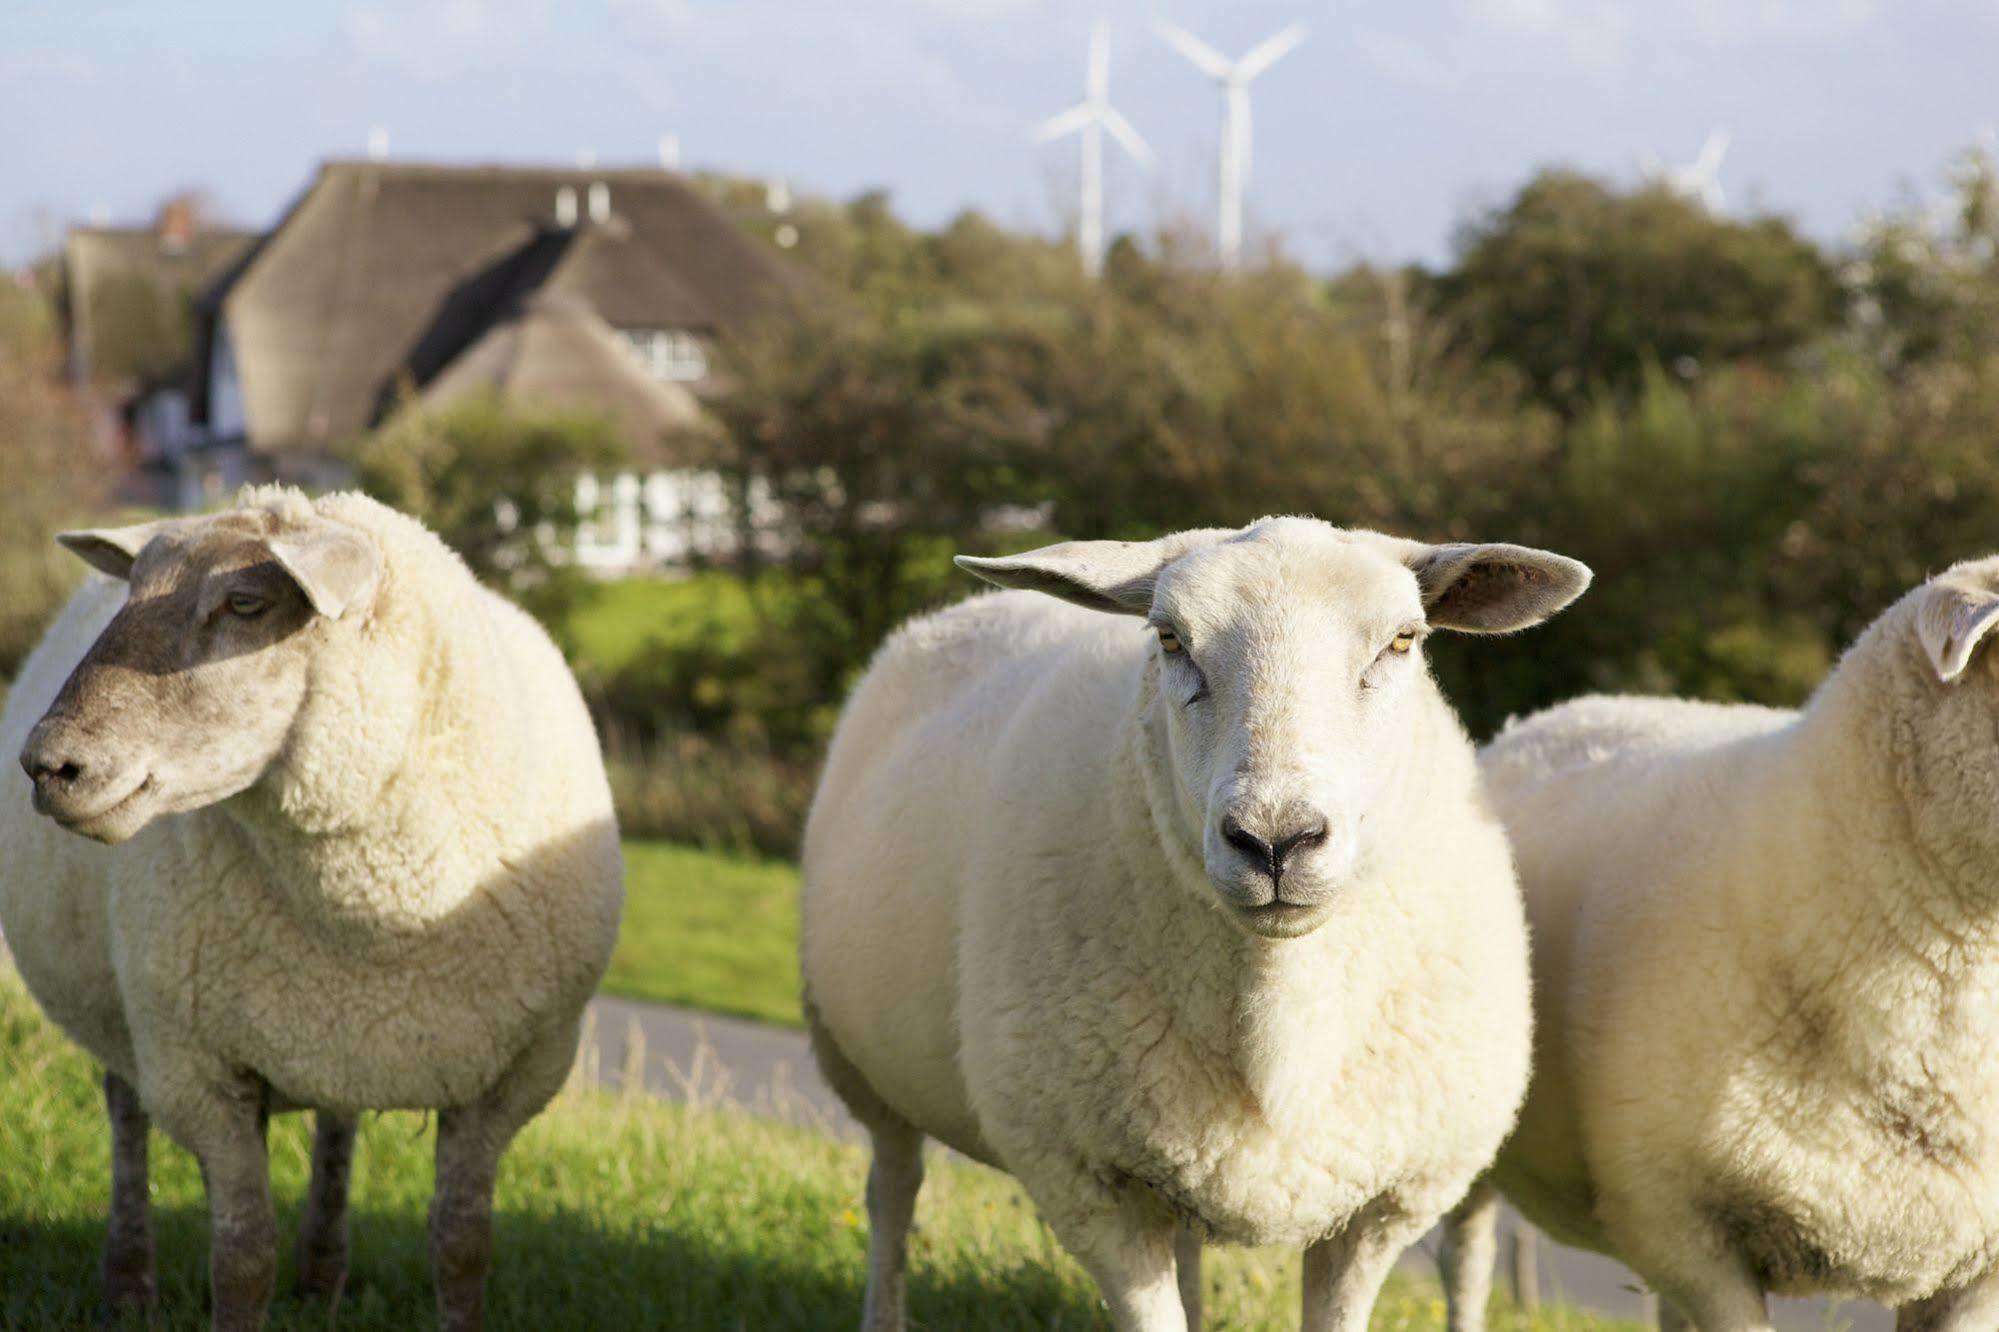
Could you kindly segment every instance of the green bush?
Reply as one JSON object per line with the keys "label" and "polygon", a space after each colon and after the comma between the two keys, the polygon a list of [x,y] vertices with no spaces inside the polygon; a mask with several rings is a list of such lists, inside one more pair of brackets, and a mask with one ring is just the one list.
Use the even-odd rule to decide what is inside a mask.
{"label": "green bush", "polygon": [[356,441],[348,451],[361,489],[387,504],[420,517],[464,558],[477,577],[516,595],[537,612],[556,616],[576,591],[582,576],[557,556],[571,546],[579,520],[575,502],[576,480],[582,472],[614,468],[626,460],[627,448],[610,417],[601,414],[519,403],[485,392],[433,411],[409,401],[380,428]]}
{"label": "green bush", "polygon": [[796,858],[817,769],[812,759],[783,756],[758,741],[685,731],[659,735],[643,744],[614,740],[607,746],[606,764],[620,828],[626,836],[665,840],[717,850],[781,858]]}

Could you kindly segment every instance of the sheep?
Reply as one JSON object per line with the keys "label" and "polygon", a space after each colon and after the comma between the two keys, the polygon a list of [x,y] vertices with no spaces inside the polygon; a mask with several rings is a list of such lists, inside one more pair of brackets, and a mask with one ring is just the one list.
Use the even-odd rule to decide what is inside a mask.
{"label": "sheep", "polygon": [[[1733,1332],[1769,1329],[1765,1292],[1860,1297],[1901,1306],[1900,1328],[1968,1332],[1999,1327],[1999,805],[1999,655],[1976,651],[1999,617],[1999,557],[1955,566],[1904,596],[1859,637],[1800,712],[1647,698],[1581,698],[1509,726],[1485,751],[1480,765],[1513,841],[1532,926],[1539,1048],[1521,1124],[1498,1158],[1492,1182],[1556,1239],[1619,1257],[1660,1292],[1662,1326]],[[1468,1273],[1453,1328],[1477,1329],[1490,1273]]]}
{"label": "sheep", "polygon": [[338,1298],[346,1263],[345,1195],[356,1117],[363,1109],[436,1109],[437,1180],[428,1233],[442,1327],[481,1325],[495,1174],[504,1147],[565,1080],[585,1004],[608,961],[622,905],[621,855],[594,731],[560,655],[527,615],[477,584],[462,563],[420,524],[355,493],[308,499],[277,487],[246,490],[235,507],[213,515],[65,534],[58,539],[96,568],[29,659],[0,719],[0,744],[22,758],[0,781],[0,919],[24,982],[48,1015],[102,1065],[114,1146],[103,1297],[113,1314],[156,1302],[144,1151],[149,1120],[198,1157],[208,1195],[213,1323],[219,1329],[261,1325],[278,1262],[263,1124],[273,1110],[315,1109],[314,1173],[297,1253],[300,1288]]}
{"label": "sheep", "polygon": [[926,1136],[1017,1176],[1060,1240],[1096,1279],[1120,1328],[1198,1327],[1200,1245],[1209,1241],[1304,1248],[1304,1326],[1358,1332],[1397,1254],[1464,1193],[1511,1125],[1529,1066],[1529,1008],[1523,919],[1504,838],[1478,799],[1472,746],[1428,674],[1419,645],[1432,628],[1504,633],[1540,621],[1583,591],[1589,571],[1560,556],[1510,545],[1433,546],[1289,517],[1141,542],[1083,541],[959,565],[1004,588],[903,627],[860,681],[836,731],[804,836],[801,962],[810,1030],[823,1072],[872,1137],[865,1327],[902,1326],[906,1243]]}

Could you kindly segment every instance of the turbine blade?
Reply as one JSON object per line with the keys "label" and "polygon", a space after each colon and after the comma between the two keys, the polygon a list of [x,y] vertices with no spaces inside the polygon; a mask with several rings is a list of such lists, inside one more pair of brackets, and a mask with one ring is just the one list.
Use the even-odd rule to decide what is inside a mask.
{"label": "turbine blade", "polygon": [[1236,76],[1245,81],[1255,78],[1295,48],[1305,39],[1306,29],[1302,23],[1294,23],[1253,48],[1236,62]]}
{"label": "turbine blade", "polygon": [[1098,18],[1092,27],[1086,76],[1086,100],[1100,104],[1107,100],[1108,92],[1109,56],[1109,27],[1107,21]]}
{"label": "turbine blade", "polygon": [[1718,170],[1730,144],[1730,132],[1725,128],[1719,128],[1710,133],[1704,142],[1695,164],[1696,169],[1706,174],[1713,175]]}
{"label": "turbine blade", "polygon": [[1085,128],[1099,117],[1099,108],[1088,102],[1083,102],[1041,123],[1033,132],[1032,138],[1037,142],[1045,142],[1064,137]]}
{"label": "turbine blade", "polygon": [[1143,166],[1149,167],[1154,159],[1153,151],[1123,115],[1107,104],[1102,110],[1103,125],[1106,129],[1130,157]]}
{"label": "turbine blade", "polygon": [[1159,37],[1173,47],[1204,73],[1218,80],[1226,80],[1233,71],[1233,65],[1215,49],[1177,26],[1162,20],[1155,23],[1154,30]]}

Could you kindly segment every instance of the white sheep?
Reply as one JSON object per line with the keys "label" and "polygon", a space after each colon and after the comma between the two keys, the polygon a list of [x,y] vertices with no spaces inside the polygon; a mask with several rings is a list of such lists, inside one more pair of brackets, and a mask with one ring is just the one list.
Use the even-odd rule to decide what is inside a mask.
{"label": "white sheep", "polygon": [[263,1119],[275,1109],[317,1110],[314,1180],[300,1237],[300,1286],[336,1294],[345,1275],[345,1191],[355,1115],[366,1108],[439,1110],[430,1246],[443,1327],[480,1324],[495,1173],[504,1147],[565,1079],[583,1007],[609,958],[623,898],[620,853],[595,734],[559,653],[525,614],[477,585],[461,562],[418,523],[356,494],[307,499],[272,487],[215,516],[64,535],[63,542],[105,573],[77,594],[25,666],[0,721],[0,747],[23,758],[0,775],[0,918],[22,976],[48,1014],[104,1065],[115,1149],[104,1293],[112,1311],[155,1299],[144,1167],[147,1116],[199,1158],[209,1196],[213,1317],[218,1329],[260,1325],[278,1268]]}
{"label": "white sheep", "polygon": [[[1957,566],[1906,595],[1863,634],[1801,712],[1656,699],[1583,698],[1509,727],[1484,753],[1482,771],[1513,841],[1533,928],[1538,1034],[1535,1073],[1520,1125],[1495,1165],[1495,1184],[1554,1237],[1620,1257],[1662,1294],[1662,1324],[1728,1332],[1768,1329],[1765,1292],[1838,1294],[1903,1306],[1899,1328],[1987,1332],[1999,1325],[1999,750],[1999,655],[1976,648],[1999,617],[1999,558]],[[1453,1326],[1478,1328],[1489,1274],[1468,1274]]]}
{"label": "white sheep", "polygon": [[802,964],[815,1045],[829,1079],[873,1136],[866,1326],[901,1326],[905,1245],[927,1136],[1018,1176],[1062,1242],[1096,1278],[1120,1328],[1177,1329],[1198,1323],[1201,1242],[1293,1245],[1305,1249],[1304,1326],[1358,1332],[1396,1255],[1465,1192],[1511,1125],[1529,1066],[1529,1009],[1522,915],[1503,836],[1478,799],[1472,747],[1428,674],[1419,645],[1431,628],[1505,632],[1539,621],[1583,590],[1589,571],[1569,559],[1513,546],[1429,546],[1303,519],[1273,519],[1242,530],[1188,532],[1148,543],[1078,542],[962,566],[1015,591],[980,597],[907,626],[886,645],[855,692],[833,742],[805,838]]}

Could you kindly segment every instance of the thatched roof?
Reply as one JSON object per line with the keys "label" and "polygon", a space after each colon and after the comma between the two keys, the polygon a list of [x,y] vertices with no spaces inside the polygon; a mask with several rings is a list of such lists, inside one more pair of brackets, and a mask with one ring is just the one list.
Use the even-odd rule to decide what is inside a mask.
{"label": "thatched roof", "polygon": [[[658,169],[608,170],[436,166],[365,161],[330,162],[274,229],[204,297],[205,326],[226,328],[240,378],[250,445],[259,452],[331,448],[371,427],[410,389],[420,392],[492,332],[517,351],[567,345],[530,317],[530,297],[542,292],[575,298],[611,328],[682,328],[713,337],[776,307],[802,286],[796,273],[678,176]],[[589,189],[600,184],[609,190],[610,220],[587,221]],[[562,226],[556,216],[558,190],[573,190],[580,222]],[[555,364],[530,376],[553,383]]]}
{"label": "thatched roof", "polygon": [[655,379],[620,344],[618,334],[585,301],[573,295],[543,291],[534,294],[497,321],[428,383],[417,400],[425,407],[443,406],[481,392],[495,392],[516,400],[608,413],[631,448],[634,461],[643,467],[670,461],[659,443],[668,432],[694,424],[701,412],[687,388]]}
{"label": "thatched roof", "polygon": [[156,226],[138,227],[76,227],[66,234],[63,249],[64,302],[73,368],[83,375],[99,374],[95,320],[103,303],[119,284],[130,284],[147,290],[164,319],[185,319],[187,306],[250,247],[255,234],[233,228],[206,226],[184,232],[167,232]]}

